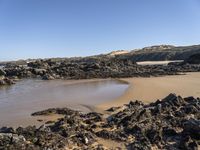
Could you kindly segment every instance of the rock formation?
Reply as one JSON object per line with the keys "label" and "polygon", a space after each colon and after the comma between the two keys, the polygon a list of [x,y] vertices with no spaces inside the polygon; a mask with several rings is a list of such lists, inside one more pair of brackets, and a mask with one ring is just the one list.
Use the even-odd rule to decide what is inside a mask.
{"label": "rock formation", "polygon": [[186,58],[185,63],[194,64],[200,64],[200,53],[199,53],[192,55],[187,59]]}
{"label": "rock formation", "polygon": [[175,149],[198,150],[200,147],[200,99],[192,97],[183,98],[174,94],[170,94],[165,98],[149,104],[145,104],[138,100],[129,102],[129,104],[125,105],[119,109],[115,107],[108,110],[111,114],[107,117],[95,112],[93,112],[86,114],[66,108],[54,108],[31,114],[34,115],[63,114],[65,117],[53,123],[45,124],[38,128],[31,126],[24,128],[20,127],[16,129],[4,127],[0,129],[0,149],[30,149],[34,150],[43,149],[86,149],[103,150],[107,148],[99,142],[99,139],[106,139],[111,141],[115,141],[119,143],[123,143],[127,149],[141,150],[162,149]]}
{"label": "rock formation", "polygon": [[16,65],[12,66],[4,66],[4,72],[6,73],[6,77],[13,78],[40,78],[45,80],[60,79],[80,79],[101,78],[112,78],[135,77],[146,77],[155,76],[170,75],[174,75],[179,74],[183,72],[195,72],[200,71],[200,65],[176,63],[165,66],[163,65],[147,66],[143,66],[137,65],[134,61],[116,56],[114,57],[109,57],[99,56],[97,57],[92,57],[76,59],[67,59],[56,61],[51,59],[43,60],[39,60],[32,62],[28,63],[27,66],[20,66]]}
{"label": "rock formation", "polygon": [[[200,71],[199,57],[200,49],[200,45],[191,46],[183,47],[176,47],[168,45],[162,45],[158,46],[147,47],[136,51],[129,52],[125,51],[118,51],[104,55],[100,55],[85,57],[63,58],[41,59],[26,61],[19,61],[13,62],[3,63],[4,67],[0,70],[0,74],[1,78],[5,76],[8,80],[19,78],[38,78],[46,80],[59,79],[79,79],[102,78],[109,78],[138,77],[147,77],[154,76],[171,75],[175,75],[186,72],[196,72]],[[177,60],[183,59],[186,61],[183,63],[171,63],[168,65],[164,65],[142,66],[136,64],[136,61],[149,60],[147,61],[166,60]],[[2,86],[7,83],[1,79],[0,81]]]}

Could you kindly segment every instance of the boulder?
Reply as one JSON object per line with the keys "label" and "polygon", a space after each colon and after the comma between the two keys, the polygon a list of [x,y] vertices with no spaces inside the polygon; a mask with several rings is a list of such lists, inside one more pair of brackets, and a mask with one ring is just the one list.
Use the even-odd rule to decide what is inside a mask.
{"label": "boulder", "polygon": [[104,129],[102,130],[97,132],[96,135],[99,137],[106,139],[108,139],[120,141],[125,141],[125,140],[127,137],[128,136],[124,134],[119,132],[120,133],[111,131],[105,130]]}
{"label": "boulder", "polygon": [[24,136],[10,133],[0,133],[0,149],[12,149],[10,150],[19,149],[25,149],[25,144],[26,138],[25,140]]}
{"label": "boulder", "polygon": [[42,75],[40,76],[44,75],[47,71],[46,69],[33,69],[33,73],[36,75]]}
{"label": "boulder", "polygon": [[164,127],[162,132],[162,136],[169,137],[178,135],[178,134],[175,129],[168,127]]}
{"label": "boulder", "polygon": [[52,80],[56,79],[52,76],[47,74],[48,75],[45,75],[41,78],[44,80]]}
{"label": "boulder", "polygon": [[0,85],[11,85],[15,83],[12,79],[7,78],[3,77],[5,78],[0,79]]}
{"label": "boulder", "polygon": [[11,127],[4,127],[0,128],[0,133],[15,133],[14,129]]}
{"label": "boulder", "polygon": [[179,147],[180,149],[189,150],[198,150],[198,146],[199,147],[197,142],[193,140],[192,140],[190,136],[186,136],[182,137]]}
{"label": "boulder", "polygon": [[152,144],[161,142],[162,140],[162,136],[160,131],[155,129],[150,129],[146,131],[146,135],[149,140]]}
{"label": "boulder", "polygon": [[0,87],[2,85],[6,85],[6,82],[2,79],[0,79]]}
{"label": "boulder", "polygon": [[106,110],[106,111],[110,112],[114,112],[121,108],[122,107],[112,107]]}
{"label": "boulder", "polygon": [[5,80],[6,84],[11,85],[15,83],[12,79],[6,78],[4,78],[4,82]]}
{"label": "boulder", "polygon": [[183,133],[190,135],[191,137],[195,139],[200,140],[200,120],[190,119],[188,120],[184,120],[182,121],[183,127]]}
{"label": "boulder", "polygon": [[6,72],[2,69],[0,69],[0,76],[5,76],[6,74]]}

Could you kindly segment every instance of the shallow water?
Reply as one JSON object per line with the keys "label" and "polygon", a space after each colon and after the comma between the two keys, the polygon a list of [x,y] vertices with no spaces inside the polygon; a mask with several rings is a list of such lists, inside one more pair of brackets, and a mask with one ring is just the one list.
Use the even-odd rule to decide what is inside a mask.
{"label": "shallow water", "polygon": [[67,107],[87,112],[89,107],[87,106],[94,106],[99,104],[105,102],[112,100],[122,95],[127,88],[128,88],[128,84],[123,83],[115,80],[91,81],[71,81],[55,80],[51,81],[31,80],[23,80],[12,86],[4,87],[0,87],[0,126],[21,126],[19,125],[25,126],[30,124],[35,124],[34,117],[31,117],[30,114],[36,111],[43,110],[48,108],[63,107]]}

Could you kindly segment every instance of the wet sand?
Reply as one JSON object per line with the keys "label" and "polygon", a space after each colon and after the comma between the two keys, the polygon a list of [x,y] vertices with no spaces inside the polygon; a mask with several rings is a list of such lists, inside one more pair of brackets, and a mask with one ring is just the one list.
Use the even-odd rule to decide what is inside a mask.
{"label": "wet sand", "polygon": [[96,106],[97,110],[105,110],[111,107],[116,106],[120,106],[122,105],[130,102],[130,100],[140,100],[146,103],[152,102],[158,99],[161,99],[171,93],[175,93],[184,97],[190,96],[199,97],[200,97],[200,73],[188,73],[185,75],[166,76],[160,77],[140,78],[131,78],[119,79],[128,83],[129,83],[129,87],[122,96],[121,96],[113,101],[110,101]]}
{"label": "wet sand", "polygon": [[[0,125],[11,125],[15,127],[20,125],[23,126],[36,124],[37,125],[43,124],[45,122],[51,120],[53,121],[63,116],[56,115],[54,116],[43,116],[31,117],[30,114],[36,111],[43,110],[48,108],[63,107],[69,107],[73,109],[77,109],[81,111],[95,111],[103,113],[107,109],[114,106],[122,106],[122,105],[130,102],[130,100],[140,100],[147,103],[160,99],[166,96],[170,93],[175,93],[184,97],[191,96],[200,97],[200,73],[187,73],[186,75],[166,76],[160,77],[140,78],[128,78],[118,79],[118,81],[109,79],[104,80],[100,79],[86,80],[78,80],[63,82],[63,80],[57,81],[37,81],[37,80],[32,83],[32,81],[28,81],[24,84],[28,84],[32,85],[24,88],[20,84],[24,82],[19,82],[19,85],[15,86],[7,87],[12,89],[10,89],[12,98],[8,98],[4,99],[2,93],[0,94],[1,112],[0,116],[1,120]],[[32,101],[26,101],[30,94],[34,99],[28,99]],[[17,93],[13,95],[12,91],[14,93],[17,87]],[[37,120],[43,120],[42,122],[38,122]],[[4,93],[4,96],[9,96]],[[17,103],[20,101],[24,103]],[[7,89],[3,89],[7,92]],[[128,83],[128,85],[123,83]],[[26,107],[22,106],[25,105]]]}

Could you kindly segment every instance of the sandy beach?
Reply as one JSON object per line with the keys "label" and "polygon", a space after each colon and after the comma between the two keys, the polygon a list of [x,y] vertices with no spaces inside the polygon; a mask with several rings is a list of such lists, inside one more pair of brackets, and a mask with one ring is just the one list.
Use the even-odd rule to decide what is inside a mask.
{"label": "sandy beach", "polygon": [[183,60],[175,60],[171,61],[145,61],[137,62],[138,65],[166,65],[173,62],[183,62]]}
{"label": "sandy beach", "polygon": [[116,106],[120,106],[124,104],[129,103],[130,100],[140,100],[146,103],[148,103],[164,97],[171,93],[175,93],[184,97],[190,96],[199,97],[200,95],[200,73],[187,73],[186,75],[182,75],[168,76],[159,77],[141,78],[142,77],[136,78],[129,78],[119,79],[128,83],[129,83],[129,87],[123,95],[116,99],[112,101],[101,104],[97,106],[97,110],[105,110],[111,107]]}

